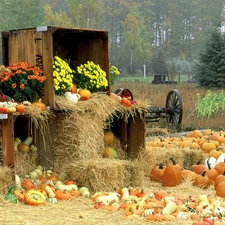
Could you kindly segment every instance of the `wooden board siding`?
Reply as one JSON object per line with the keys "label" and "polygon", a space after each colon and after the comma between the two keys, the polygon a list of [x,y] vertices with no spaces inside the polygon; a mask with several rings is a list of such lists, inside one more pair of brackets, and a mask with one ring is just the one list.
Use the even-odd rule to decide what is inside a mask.
{"label": "wooden board siding", "polygon": [[137,113],[137,116],[131,117],[130,117],[128,122],[127,125],[127,152],[131,157],[132,158],[137,158],[138,155],[140,151],[140,148],[145,148],[145,121],[142,120],[140,116],[141,115]]}
{"label": "wooden board siding", "polygon": [[3,166],[8,166],[12,168],[14,167],[15,158],[14,147],[14,119],[12,114],[9,114],[7,119],[2,120],[1,125],[2,123],[2,142],[3,160]]}

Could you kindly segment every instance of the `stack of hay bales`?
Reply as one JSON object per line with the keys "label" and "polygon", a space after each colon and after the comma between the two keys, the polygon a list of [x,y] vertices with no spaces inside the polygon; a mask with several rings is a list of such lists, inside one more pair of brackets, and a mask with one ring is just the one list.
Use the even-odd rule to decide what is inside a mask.
{"label": "stack of hay bales", "polygon": [[58,122],[58,129],[54,144],[54,154],[55,158],[54,162],[55,168],[58,173],[66,173],[68,179],[75,179],[78,184],[89,187],[93,191],[117,188],[122,186],[137,185],[141,185],[144,179],[142,167],[141,168],[137,162],[126,160],[128,156],[123,152],[116,137],[117,143],[113,143],[119,155],[119,160],[111,159],[107,159],[103,158],[103,152],[105,145],[103,138],[104,136],[104,130],[109,129],[112,121],[118,118],[127,121],[129,117],[136,116],[138,112],[143,116],[146,109],[146,104],[144,100],[138,101],[138,104],[128,108],[117,102],[104,93],[94,93],[89,101],[81,101],[77,104],[72,106],[67,103],[64,98],[57,96],[56,102],[60,109],[64,111],[60,115]]}

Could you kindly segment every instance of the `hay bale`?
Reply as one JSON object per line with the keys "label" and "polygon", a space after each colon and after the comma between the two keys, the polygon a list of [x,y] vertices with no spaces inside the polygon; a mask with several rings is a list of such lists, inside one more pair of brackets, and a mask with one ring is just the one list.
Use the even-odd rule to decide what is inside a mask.
{"label": "hay bale", "polygon": [[130,117],[136,116],[137,114],[144,115],[144,111],[146,110],[146,103],[142,100],[138,100],[138,104],[131,107],[126,107],[112,99],[111,97],[104,93],[99,92],[97,93],[93,93],[91,98],[87,101],[80,101],[76,104],[72,104],[62,96],[56,96],[56,104],[61,111],[58,115],[56,136],[53,144],[54,156],[54,164],[55,168],[58,172],[62,172],[65,167],[65,163],[72,163],[79,160],[100,159],[102,158],[102,154],[105,147],[103,139],[105,129],[110,129],[111,123],[115,118],[122,118],[125,122]]}
{"label": "hay bale", "polygon": [[152,168],[162,162],[165,166],[169,163],[171,163],[170,158],[171,157],[172,157],[176,160],[177,164],[181,165],[183,169],[190,169],[191,165],[196,163],[198,159],[202,159],[203,162],[206,157],[207,159],[207,154],[200,150],[194,150],[187,148],[160,148],[156,150],[147,150],[149,151],[144,150],[140,152],[139,159],[138,159],[143,166],[143,170],[144,170],[146,176],[149,176]]}
{"label": "hay bale", "polygon": [[0,195],[6,194],[9,189],[13,184],[14,183],[13,178],[13,170],[11,168],[7,167],[1,167],[0,170]]}
{"label": "hay bale", "polygon": [[140,187],[143,183],[144,179],[144,174],[140,165],[137,161],[120,160],[106,159],[91,159],[89,160],[82,160],[72,163],[67,166],[66,171],[67,179],[71,179],[76,180],[79,186],[85,186],[89,188],[91,192],[102,191],[111,191],[117,189],[121,187],[136,186]]}

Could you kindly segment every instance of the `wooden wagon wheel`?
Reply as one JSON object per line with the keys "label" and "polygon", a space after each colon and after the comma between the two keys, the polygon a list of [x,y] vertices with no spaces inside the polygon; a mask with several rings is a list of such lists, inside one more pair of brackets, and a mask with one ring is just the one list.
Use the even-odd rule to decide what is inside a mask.
{"label": "wooden wagon wheel", "polygon": [[171,89],[167,96],[166,103],[166,119],[168,123],[169,124],[174,127],[176,127],[181,124],[182,120],[183,109],[181,96],[177,90]]}

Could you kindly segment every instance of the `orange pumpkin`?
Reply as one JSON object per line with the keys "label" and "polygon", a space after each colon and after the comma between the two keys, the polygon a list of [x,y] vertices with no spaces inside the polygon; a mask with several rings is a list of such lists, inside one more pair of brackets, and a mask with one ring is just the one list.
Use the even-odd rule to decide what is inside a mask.
{"label": "orange pumpkin", "polygon": [[18,104],[16,107],[16,111],[22,113],[26,112],[25,111],[26,106],[23,104]]}
{"label": "orange pumpkin", "polygon": [[180,184],[182,180],[181,173],[182,169],[180,165],[177,164],[175,160],[171,157],[170,160],[173,162],[169,164],[166,167],[162,177],[162,186],[167,186],[169,187],[176,186]]}
{"label": "orange pumpkin", "polygon": [[63,183],[66,185],[73,184],[77,185],[77,183],[75,181],[71,180],[67,180]]}
{"label": "orange pumpkin", "polygon": [[187,136],[187,137],[191,137],[198,138],[203,136],[203,133],[199,130],[193,130],[195,131],[191,131]]}
{"label": "orange pumpkin", "polygon": [[225,198],[225,190],[224,192],[225,188],[225,181],[223,181],[219,183],[216,188],[216,195],[222,198]]}
{"label": "orange pumpkin", "polygon": [[196,173],[190,170],[185,170],[185,169],[181,171],[182,181],[183,181],[187,180],[194,181],[195,177],[196,177]]}
{"label": "orange pumpkin", "polygon": [[73,190],[69,192],[71,195],[72,196],[77,197],[81,196],[81,192],[78,190]]}
{"label": "orange pumpkin", "polygon": [[216,171],[213,167],[212,169],[210,169],[206,170],[205,176],[206,175],[212,183],[213,182],[214,182],[216,178],[218,175],[217,169]]}
{"label": "orange pumpkin", "polygon": [[220,183],[224,181],[225,181],[225,174],[221,174],[217,176],[214,182],[214,185],[215,191],[216,189],[219,184]]}
{"label": "orange pumpkin", "polygon": [[77,89],[76,84],[72,83],[72,85],[70,89],[68,90],[71,91],[73,93],[77,93]]}
{"label": "orange pumpkin", "polygon": [[105,145],[109,145],[113,143],[115,138],[113,132],[109,130],[106,130],[104,133],[104,139],[103,137]]}
{"label": "orange pumpkin", "polygon": [[214,168],[216,171],[217,169],[218,175],[219,175],[224,173],[225,171],[225,162],[220,162],[216,164]]}
{"label": "orange pumpkin", "polygon": [[217,148],[215,143],[209,140],[210,141],[205,142],[202,146],[202,151],[206,153],[210,153],[209,152],[216,149]]}
{"label": "orange pumpkin", "polygon": [[163,163],[159,163],[161,164],[154,166],[156,167],[153,167],[150,173],[150,179],[151,181],[160,182],[161,184],[162,180],[162,177],[165,170],[165,168]]}
{"label": "orange pumpkin", "polygon": [[214,149],[209,152],[208,157],[214,157],[216,159],[220,158],[219,157],[222,153],[218,148],[216,149]]}
{"label": "orange pumpkin", "polygon": [[197,174],[193,183],[193,185],[201,188],[205,188],[209,186],[210,184],[211,183],[209,178],[205,175],[206,173],[206,171],[204,171],[200,176],[198,173],[198,176]]}
{"label": "orange pumpkin", "polygon": [[162,189],[160,190],[158,190],[155,194],[155,198],[160,200],[166,196],[170,195],[167,193],[168,192]]}
{"label": "orange pumpkin", "polygon": [[89,90],[85,89],[80,89],[78,92],[78,94],[82,97],[80,98],[81,100],[90,99],[91,95],[91,92]]}
{"label": "orange pumpkin", "polygon": [[43,111],[46,109],[46,105],[44,103],[43,104],[41,99],[40,98],[37,102],[33,102],[32,105],[38,108],[42,111]]}
{"label": "orange pumpkin", "polygon": [[17,149],[21,152],[25,153],[29,152],[30,148],[29,145],[28,145],[24,143],[20,143],[17,147]]}
{"label": "orange pumpkin", "polygon": [[191,166],[191,170],[197,174],[203,174],[201,173],[207,169],[207,167],[201,163],[201,159],[199,159],[196,164],[194,164]]}

